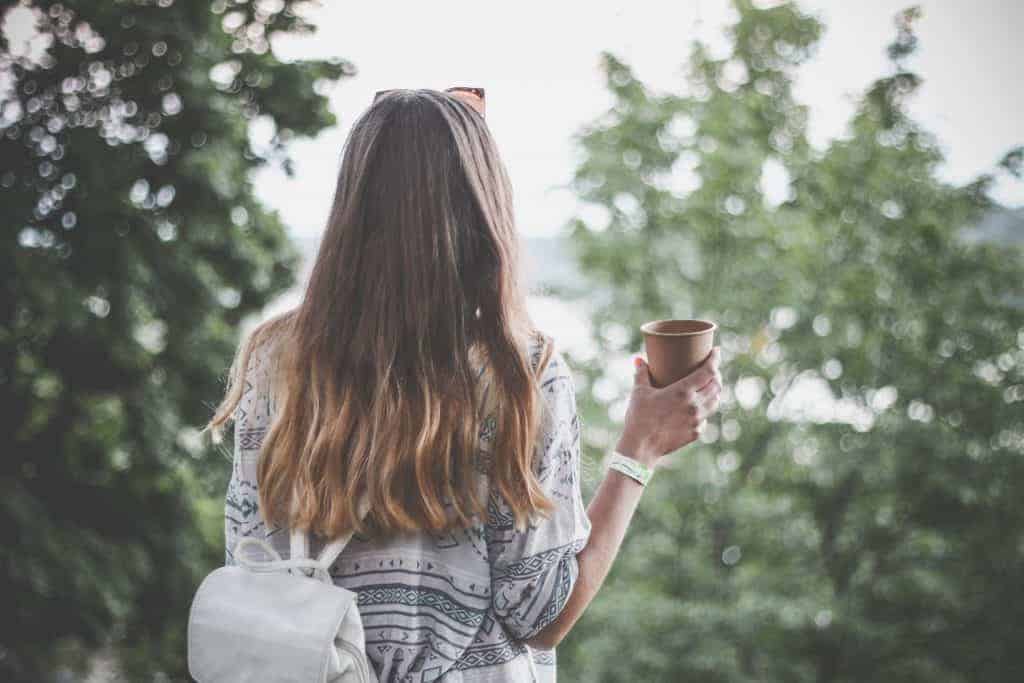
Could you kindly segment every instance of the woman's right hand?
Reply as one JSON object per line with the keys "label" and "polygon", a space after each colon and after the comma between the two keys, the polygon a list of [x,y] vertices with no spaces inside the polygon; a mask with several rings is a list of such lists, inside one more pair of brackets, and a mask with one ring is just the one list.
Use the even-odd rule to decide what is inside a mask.
{"label": "woman's right hand", "polygon": [[698,440],[705,419],[717,410],[722,386],[722,378],[718,368],[720,359],[720,347],[714,347],[707,359],[690,374],[663,388],[652,387],[647,362],[637,356],[634,384],[626,414],[623,433],[616,448],[622,454],[635,459],[650,467],[654,467],[662,456]]}

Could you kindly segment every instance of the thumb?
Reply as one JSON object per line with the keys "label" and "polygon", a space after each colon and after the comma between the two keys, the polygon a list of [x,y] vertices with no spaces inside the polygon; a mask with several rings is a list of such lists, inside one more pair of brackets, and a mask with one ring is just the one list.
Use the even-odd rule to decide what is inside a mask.
{"label": "thumb", "polygon": [[641,356],[635,356],[634,359],[635,372],[634,377],[634,385],[651,386],[651,382],[647,363],[645,361]]}

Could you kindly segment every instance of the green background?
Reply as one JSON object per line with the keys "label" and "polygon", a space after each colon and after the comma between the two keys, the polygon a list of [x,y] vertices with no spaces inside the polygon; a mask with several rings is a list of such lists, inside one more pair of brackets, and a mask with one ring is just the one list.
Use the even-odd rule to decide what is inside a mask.
{"label": "green background", "polygon": [[[897,14],[887,70],[861,95],[845,135],[818,150],[807,142],[807,109],[792,97],[792,70],[812,56],[823,27],[794,4],[761,9],[737,0],[732,55],[713,60],[699,43],[691,46],[686,92],[654,94],[614,54],[603,54],[603,74],[615,104],[576,136],[584,152],[572,183],[581,200],[606,207],[613,220],[603,231],[573,219],[564,232],[586,286],[554,293],[570,301],[586,290],[600,358],[641,348],[638,324],[653,318],[697,316],[717,320],[727,388],[723,405],[702,438],[657,471],[604,588],[557,652],[561,679],[592,681],[1003,681],[1024,666],[1024,512],[1018,491],[1024,480],[1024,265],[1018,240],[966,239],[964,229],[1006,219],[1020,238],[1020,215],[995,204],[987,192],[996,173],[1020,174],[1022,149],[1009,149],[991,173],[960,185],[938,179],[943,147],[905,109],[921,80],[905,66],[916,45],[914,7]],[[231,4],[241,20],[225,22],[226,3],[152,2],[36,2],[54,42],[37,63],[0,44],[0,70],[13,81],[0,128],[0,282],[0,429],[5,445],[0,464],[0,553],[10,605],[0,616],[0,679],[78,680],[98,653],[129,680],[186,680],[183,639],[189,601],[201,578],[223,561],[223,497],[229,472],[230,440],[215,446],[197,435],[220,397],[242,323],[295,284],[300,255],[278,217],[255,199],[248,174],[268,161],[288,166],[288,142],[335,124],[319,86],[357,73],[348,61],[280,63],[267,48],[271,31],[310,31],[289,2]],[[584,483],[588,500],[600,476],[600,457],[615,441],[617,407],[598,400],[593,389],[609,370],[599,362],[568,357],[577,375],[585,438]],[[761,180],[766,164],[786,169],[792,189],[781,205],[764,201]],[[258,115],[274,119],[274,144],[258,153],[248,145],[247,124]],[[801,412],[792,407],[808,382],[839,401]],[[692,193],[674,192],[668,179],[682,167],[695,180]]]}

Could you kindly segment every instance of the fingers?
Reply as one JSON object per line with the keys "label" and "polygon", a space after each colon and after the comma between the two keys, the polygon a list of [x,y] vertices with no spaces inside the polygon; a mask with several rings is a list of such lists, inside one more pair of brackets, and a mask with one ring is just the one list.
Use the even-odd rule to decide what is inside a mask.
{"label": "fingers", "polygon": [[721,376],[716,372],[711,381],[704,387],[698,390],[688,390],[684,402],[684,412],[693,422],[701,423],[718,409],[722,384]]}
{"label": "fingers", "polygon": [[667,388],[677,391],[681,395],[685,396],[688,390],[697,390],[702,388],[714,379],[716,374],[720,356],[720,351],[719,347],[714,347],[708,356],[695,371],[665,388]]}
{"label": "fingers", "polygon": [[720,393],[723,386],[722,374],[715,369],[712,379],[702,387],[696,390],[696,395],[706,398],[710,395]]}
{"label": "fingers", "polygon": [[718,394],[714,394],[711,398],[702,404],[698,411],[698,416],[700,417],[701,425],[711,415],[716,412],[719,406],[720,398]]}
{"label": "fingers", "polygon": [[697,441],[700,437],[702,431],[705,425],[704,421],[700,421],[694,425],[692,429],[688,435],[687,443],[692,443]]}
{"label": "fingers", "polygon": [[720,401],[720,393],[716,390],[694,394],[693,400],[686,403],[683,411],[695,422],[703,421],[718,409]]}
{"label": "fingers", "polygon": [[697,415],[699,406],[703,405],[713,398],[718,397],[723,387],[723,382],[721,374],[715,371],[712,375],[710,380],[702,387],[697,389],[682,387],[681,399],[686,413],[693,416]]}
{"label": "fingers", "polygon": [[707,424],[707,419],[718,410],[723,383],[722,376],[718,369],[720,349],[715,347],[700,367],[691,374],[666,388],[671,390],[682,399],[682,411],[686,416],[681,427],[688,432],[688,444],[697,441]]}

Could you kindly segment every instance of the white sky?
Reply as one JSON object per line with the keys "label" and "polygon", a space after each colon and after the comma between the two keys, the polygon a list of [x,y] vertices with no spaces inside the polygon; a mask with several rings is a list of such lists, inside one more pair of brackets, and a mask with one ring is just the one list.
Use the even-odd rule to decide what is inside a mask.
{"label": "white sky", "polygon": [[[727,0],[668,3],[649,0],[488,3],[457,1],[426,3],[344,3],[326,0],[310,13],[321,29],[315,36],[274,42],[275,51],[285,59],[341,56],[355,63],[359,75],[342,81],[329,97],[340,124],[311,141],[294,142],[295,179],[269,168],[256,176],[257,195],[280,213],[295,236],[318,236],[324,228],[345,134],[378,89],[478,85],[487,88],[487,118],[513,180],[518,227],[523,235],[553,235],[578,211],[573,193],[562,188],[571,178],[576,156],[571,136],[612,104],[598,67],[599,51],[608,50],[631,66],[639,78],[656,91],[680,91],[684,86],[682,71],[691,40],[697,35],[718,50],[727,48],[721,30],[732,10]],[[963,181],[991,169],[1008,149],[1024,142],[1020,36],[1024,34],[1024,4],[1015,0],[923,0],[924,17],[918,22],[919,52],[909,65],[925,79],[911,110],[946,146],[948,162],[942,172],[948,180]],[[826,22],[817,55],[797,73],[797,99],[810,106],[810,131],[816,145],[842,134],[853,109],[853,97],[890,68],[884,52],[894,33],[892,18],[909,0],[805,1],[801,5]],[[1010,206],[1024,205],[1024,184],[1001,173],[994,196]]]}

